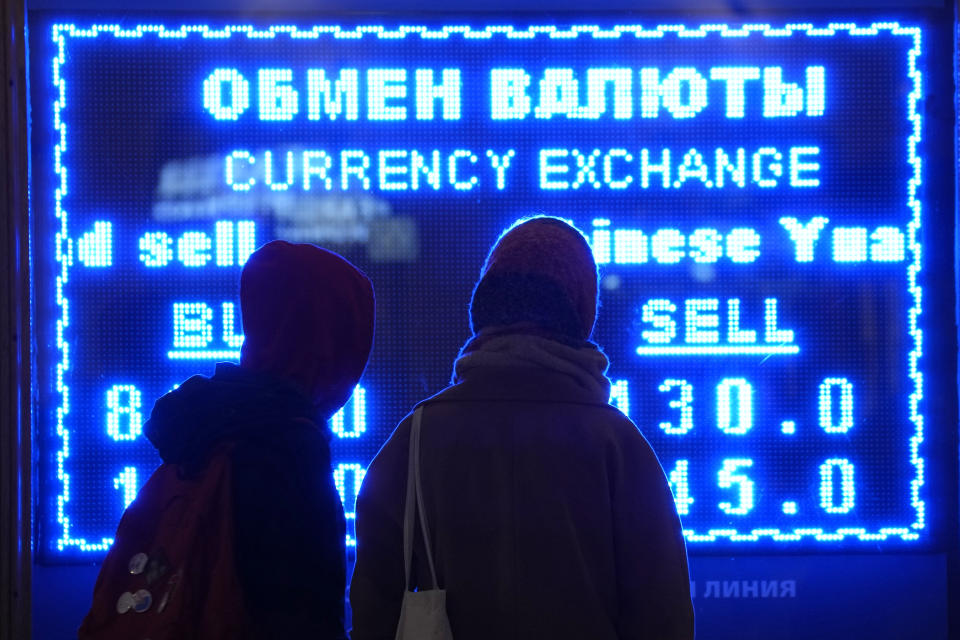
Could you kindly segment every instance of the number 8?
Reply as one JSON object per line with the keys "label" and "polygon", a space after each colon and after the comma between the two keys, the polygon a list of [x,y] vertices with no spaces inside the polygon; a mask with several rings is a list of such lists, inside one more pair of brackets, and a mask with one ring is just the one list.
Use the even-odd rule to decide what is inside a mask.
{"label": "number 8", "polygon": [[[107,414],[107,433],[116,441],[133,441],[142,433],[142,415],[139,411],[142,405],[141,393],[134,385],[114,385],[107,393],[107,405],[109,410]],[[122,414],[128,415],[128,424],[126,432],[121,432],[120,419]],[[121,404],[121,398],[122,394],[126,394],[126,404]]]}

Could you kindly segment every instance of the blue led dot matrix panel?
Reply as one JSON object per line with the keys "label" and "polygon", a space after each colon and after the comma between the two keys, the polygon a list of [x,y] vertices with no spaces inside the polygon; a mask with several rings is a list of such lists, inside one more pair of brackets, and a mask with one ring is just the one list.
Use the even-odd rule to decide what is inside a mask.
{"label": "blue led dot matrix panel", "polygon": [[372,362],[349,404],[332,419],[334,476],[350,520],[363,469],[412,404],[446,385],[457,349],[468,336],[467,302],[486,252],[501,230],[519,217],[541,212],[573,221],[588,238],[601,269],[601,307],[595,337],[611,358],[612,403],[634,420],[661,457],[691,548],[822,548],[839,542],[868,550],[879,541],[922,542],[925,538],[922,270],[924,32],[910,24],[584,24],[576,26],[430,24],[382,27],[375,24],[188,24],[161,21],[117,25],[62,22],[46,25],[43,64],[35,73],[35,247],[42,474],[40,547],[53,558],[96,558],[109,547],[117,520],[159,461],[141,429],[154,401],[193,373],[211,373],[215,361],[236,360],[243,338],[236,293],[240,268],[257,245],[274,238],[318,243],[342,253],[370,274],[379,295],[377,337]]}

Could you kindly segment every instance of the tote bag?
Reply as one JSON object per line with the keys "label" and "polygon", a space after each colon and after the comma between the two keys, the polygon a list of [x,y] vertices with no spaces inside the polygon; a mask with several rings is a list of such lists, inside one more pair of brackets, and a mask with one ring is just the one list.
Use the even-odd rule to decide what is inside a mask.
{"label": "tote bag", "polygon": [[[395,640],[452,640],[452,635],[446,611],[446,591],[439,588],[431,548],[428,524],[424,507],[420,475],[420,438],[423,408],[419,406],[414,413],[410,437],[407,486],[405,502],[404,539],[405,590]],[[411,591],[410,579],[416,517],[418,512],[432,584],[431,589]]]}

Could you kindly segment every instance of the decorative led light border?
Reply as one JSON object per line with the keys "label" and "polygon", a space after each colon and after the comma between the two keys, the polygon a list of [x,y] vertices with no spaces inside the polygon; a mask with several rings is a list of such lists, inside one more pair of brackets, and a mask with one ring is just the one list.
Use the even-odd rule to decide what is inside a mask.
{"label": "decorative led light border", "polygon": [[907,62],[913,88],[908,97],[908,118],[913,130],[907,141],[908,162],[914,170],[907,183],[907,205],[912,214],[908,227],[908,247],[912,260],[908,266],[908,291],[914,303],[908,311],[909,332],[914,344],[908,355],[908,374],[915,387],[909,398],[910,419],[916,428],[910,440],[910,461],[917,473],[911,484],[911,503],[916,513],[916,521],[907,527],[884,527],[873,533],[861,528],[840,528],[831,533],[819,528],[800,528],[785,532],[778,529],[756,529],[747,534],[734,529],[711,529],[705,534],[685,529],[685,538],[691,542],[711,542],[725,537],[732,542],[753,542],[766,538],[778,541],[798,541],[810,536],[818,541],[842,541],[849,537],[870,542],[896,538],[916,541],[925,525],[925,504],[919,495],[924,482],[924,459],[919,455],[924,422],[918,406],[923,397],[923,376],[917,365],[922,353],[923,334],[918,325],[923,290],[916,281],[921,268],[921,246],[918,240],[921,223],[921,203],[917,198],[917,188],[922,184],[920,159],[916,148],[922,137],[922,118],[916,107],[922,96],[922,77],[916,65],[921,52],[922,33],[919,27],[904,27],[896,22],[884,22],[861,28],[853,23],[832,23],[822,28],[809,23],[788,24],[779,29],[767,24],[750,24],[734,27],[723,24],[707,24],[691,30],[684,25],[660,25],[652,29],[637,25],[618,25],[606,30],[597,25],[579,25],[564,29],[546,25],[518,29],[508,25],[493,25],[477,30],[470,26],[400,26],[392,30],[381,26],[358,26],[349,30],[336,25],[317,25],[306,31],[290,24],[261,28],[250,25],[233,25],[218,29],[203,25],[184,25],[172,30],[162,25],[139,25],[133,28],[104,24],[83,29],[71,24],[54,24],[51,33],[57,51],[53,61],[53,83],[56,90],[53,111],[55,137],[54,170],[60,181],[55,191],[55,216],[60,225],[55,237],[55,259],[60,268],[55,281],[55,298],[61,314],[56,323],[56,345],[61,357],[56,367],[56,390],[61,399],[56,411],[56,432],[62,443],[56,456],[61,492],[57,497],[57,519],[63,529],[56,546],[61,551],[72,546],[83,552],[101,552],[110,548],[112,537],[93,542],[71,536],[66,506],[70,499],[70,476],[65,467],[70,451],[70,432],[65,421],[70,412],[70,389],[65,379],[70,367],[70,345],[65,334],[70,322],[69,304],[65,291],[73,261],[73,240],[69,234],[68,213],[63,207],[63,199],[68,193],[68,171],[61,158],[68,148],[67,129],[61,113],[66,103],[66,84],[63,74],[67,38],[95,38],[102,34],[111,34],[116,38],[141,38],[151,33],[159,38],[183,39],[195,35],[207,39],[229,39],[235,35],[252,39],[271,39],[285,35],[292,40],[330,38],[337,40],[358,40],[369,36],[382,40],[400,40],[413,35],[425,40],[443,40],[458,36],[470,41],[501,37],[511,40],[530,40],[541,37],[562,41],[582,37],[605,40],[633,37],[637,39],[702,38],[716,34],[725,38],[744,38],[756,35],[771,38],[786,38],[798,35],[829,37],[844,33],[853,36],[876,36],[884,33],[913,39]]}
{"label": "decorative led light border", "polygon": [[101,24],[82,29],[70,24],[60,24],[53,27],[55,40],[62,31],[69,37],[91,38],[105,32],[120,38],[140,38],[147,34],[154,34],[160,38],[184,39],[196,33],[205,39],[229,39],[235,35],[246,36],[250,39],[272,39],[285,34],[294,40],[327,37],[340,40],[359,40],[367,36],[383,40],[400,40],[410,36],[419,36],[425,40],[445,40],[455,35],[470,40],[492,39],[498,37],[521,40],[530,40],[540,37],[562,40],[576,39],[582,36],[602,40],[633,36],[638,39],[658,39],[674,33],[678,38],[704,38],[711,34],[732,38],[747,37],[757,33],[766,37],[790,37],[796,34],[812,36],[832,36],[844,32],[854,36],[874,36],[888,30],[895,35],[917,35],[919,44],[919,28],[900,27],[897,22],[875,23],[869,27],[859,27],[853,23],[832,23],[825,27],[816,27],[810,23],[787,24],[782,28],[775,28],[767,24],[750,24],[734,27],[724,24],[706,24],[692,30],[684,25],[659,25],[654,29],[648,29],[640,25],[618,25],[606,30],[597,25],[576,25],[566,29],[545,25],[518,29],[510,25],[491,25],[479,30],[467,25],[450,25],[437,28],[421,25],[402,25],[392,30],[382,26],[358,26],[350,30],[337,25],[317,25],[305,31],[294,25],[276,25],[260,29],[252,25],[231,25],[218,29],[205,25],[182,25],[174,30],[162,25],[138,25],[132,28],[125,28],[119,25]]}

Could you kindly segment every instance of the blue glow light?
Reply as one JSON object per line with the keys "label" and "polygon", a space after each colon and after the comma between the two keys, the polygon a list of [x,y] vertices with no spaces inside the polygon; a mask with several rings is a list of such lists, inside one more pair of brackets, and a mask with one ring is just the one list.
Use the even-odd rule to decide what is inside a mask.
{"label": "blue glow light", "polygon": [[[356,463],[340,463],[334,471],[334,482],[344,507],[345,517],[348,525],[356,521],[355,507],[356,499],[359,492],[366,471],[364,466]],[[353,527],[349,527],[345,542],[347,547],[356,547],[355,535],[352,531]],[[348,476],[352,476],[352,482],[348,482]]]}
{"label": "blue glow light", "polygon": [[148,267],[165,267],[173,258],[173,251],[172,247],[173,241],[168,235],[162,232],[152,232],[144,235],[139,241],[140,255],[140,260]]}
{"label": "blue glow light", "polygon": [[139,488],[137,476],[137,471],[135,467],[125,467],[121,473],[113,481],[115,489],[122,490],[123,496],[123,502],[124,508],[128,507],[135,498]]}
{"label": "blue glow light", "polygon": [[867,229],[862,227],[845,228],[841,227],[833,227],[833,257],[835,262],[863,262],[867,260]]}
{"label": "blue glow light", "polygon": [[285,121],[292,120],[299,110],[299,97],[297,92],[290,84],[293,77],[292,69],[259,69],[258,74],[260,120]]}
{"label": "blue glow light", "polygon": [[725,433],[736,435],[744,435],[753,427],[753,386],[743,378],[725,378],[717,387],[717,417],[718,428]]}
{"label": "blue glow light", "polygon": [[188,232],[179,239],[177,246],[178,259],[186,266],[191,267],[204,267],[212,258],[210,251],[212,247],[212,240],[205,234],[197,232]]}
{"label": "blue glow light", "polygon": [[[826,461],[820,466],[821,482],[820,494],[822,508],[829,513],[848,513],[855,507],[854,466],[846,459],[833,458]],[[841,475],[840,484],[841,499],[839,506],[836,502],[835,498],[834,481],[835,469],[839,470]]]}
{"label": "blue glow light", "polygon": [[639,346],[636,351],[638,355],[647,356],[687,356],[700,355],[704,356],[759,355],[794,355],[800,352],[799,346],[795,345],[780,346],[776,345],[712,346],[678,346]]}
{"label": "blue glow light", "polygon": [[[355,389],[347,405],[336,412],[330,420],[330,428],[338,438],[359,438],[367,431],[367,408],[366,389],[359,384]],[[352,406],[351,417],[351,427],[346,429],[345,422],[346,411],[348,406]]]}
{"label": "blue glow light", "polygon": [[755,483],[744,474],[734,472],[741,468],[750,468],[754,464],[752,459],[728,459],[723,461],[723,465],[718,474],[718,487],[723,488],[736,488],[739,494],[739,502],[735,504],[727,501],[719,502],[719,508],[727,514],[736,515],[746,515],[754,508]]}
{"label": "blue glow light", "polygon": [[99,221],[94,224],[94,231],[83,234],[78,240],[78,258],[83,265],[89,267],[109,267],[113,265],[112,233],[112,223]]}
{"label": "blue glow light", "polygon": [[216,350],[199,349],[195,350],[172,350],[168,352],[167,357],[172,360],[202,360],[225,361],[235,361],[239,360],[240,354],[239,350]]}
{"label": "blue glow light", "polygon": [[213,311],[206,303],[173,303],[173,344],[174,348],[199,349],[204,349],[213,341],[213,330],[212,325]]}
{"label": "blue glow light", "polygon": [[690,506],[693,504],[694,500],[690,495],[688,473],[688,460],[678,460],[673,469],[669,472],[668,481],[673,492],[678,514],[684,516],[690,513]]}
{"label": "blue glow light", "polygon": [[357,69],[341,69],[337,78],[332,83],[327,79],[325,69],[309,69],[308,73],[308,112],[310,120],[320,120],[322,114],[334,122],[342,113],[345,120],[357,120],[359,113],[359,78]]}
{"label": "blue glow light", "polygon": [[[846,433],[854,426],[853,403],[853,385],[845,378],[826,378],[820,386],[819,391],[819,407],[820,425],[826,433]],[[839,420],[834,419],[835,394],[834,390],[839,388]]]}
{"label": "blue glow light", "polygon": [[670,400],[668,404],[670,408],[680,410],[679,422],[676,426],[670,422],[661,422],[659,426],[664,432],[674,435],[683,435],[689,432],[693,427],[693,387],[685,380],[666,379],[659,387],[659,392],[666,393],[675,388],[679,388],[680,397]]}
{"label": "blue glow light", "polygon": [[295,178],[294,173],[294,154],[291,152],[287,152],[286,157],[284,177],[283,181],[277,181],[274,175],[273,165],[274,165],[272,152],[268,150],[264,154],[265,182],[272,191],[286,191],[293,183]]}
{"label": "blue glow light", "polygon": [[[380,330],[370,374],[331,421],[335,483],[349,517],[366,463],[410,404],[443,383],[448,363],[428,353],[463,328],[463,299],[451,302],[449,291],[468,291],[478,265],[468,264],[519,209],[553,214],[581,224],[601,269],[603,298],[597,332],[612,362],[611,404],[636,421],[662,458],[690,546],[723,542],[746,547],[921,540],[927,527],[925,498],[922,261],[923,186],[919,148],[924,132],[921,28],[890,22],[872,24],[616,25],[273,25],[55,24],[36,86],[50,88],[51,140],[38,185],[36,260],[56,271],[36,288],[56,314],[37,317],[51,338],[36,356],[53,392],[40,421],[57,445],[40,453],[56,492],[42,498],[42,547],[72,557],[95,556],[111,545],[115,521],[157,461],[141,434],[143,416],[157,396],[213,360],[237,360],[243,337],[236,306],[236,277],[256,245],[273,238],[322,243],[356,257],[380,288],[401,286],[411,308]],[[122,158],[97,173],[90,169],[104,139],[137,140],[144,122],[125,111],[103,118],[90,107],[117,90],[91,72],[100,65],[131,79],[131,101],[157,115],[155,149],[119,148]],[[874,354],[852,331],[868,307],[881,310],[885,345]],[[161,60],[172,72],[156,86],[125,68]],[[877,80],[852,82],[847,57],[860,47]],[[415,382],[405,387],[413,350],[427,359]],[[858,100],[872,90],[889,99],[867,114]],[[849,176],[854,162],[874,177],[852,191]],[[169,124],[187,119],[197,140],[179,139]],[[151,181],[172,163],[186,168],[171,183]],[[644,128],[679,132],[651,138]],[[618,63],[610,45],[631,53]],[[119,196],[102,186],[124,184]]]}
{"label": "blue glow light", "polygon": [[617,380],[611,386],[611,391],[609,403],[613,405],[625,415],[628,417],[630,416],[629,387],[629,380]]}
{"label": "blue glow light", "polygon": [[416,120],[433,120],[435,103],[439,100],[442,106],[442,120],[459,120],[461,116],[461,73],[459,69],[443,69],[442,78],[440,85],[434,85],[434,71],[430,69],[417,69],[415,73],[416,83]]}
{"label": "blue glow light", "polygon": [[782,217],[779,222],[789,231],[790,237],[796,247],[796,262],[812,262],[814,258],[814,252],[815,244],[819,238],[820,233],[830,220],[821,216],[815,216],[808,223],[804,224],[792,217]]}
{"label": "blue glow light", "polygon": [[904,235],[901,230],[893,227],[878,227],[871,235],[871,239],[873,243],[870,248],[870,260],[877,262],[901,262],[905,259]]}
{"label": "blue glow light", "polygon": [[[220,68],[214,71],[205,81],[203,86],[204,106],[217,120],[237,120],[242,113],[249,107],[250,101],[249,82],[235,69]],[[223,86],[229,84],[229,101],[225,100]]]}
{"label": "blue glow light", "polygon": [[[143,418],[140,410],[142,406],[142,393],[132,385],[114,385],[107,393],[107,433],[116,441],[129,441],[134,440],[141,434]],[[121,426],[121,416],[126,416],[127,425],[125,431]]]}

